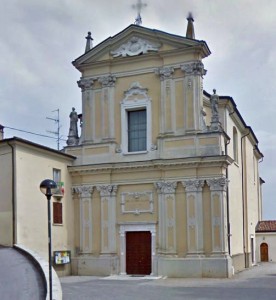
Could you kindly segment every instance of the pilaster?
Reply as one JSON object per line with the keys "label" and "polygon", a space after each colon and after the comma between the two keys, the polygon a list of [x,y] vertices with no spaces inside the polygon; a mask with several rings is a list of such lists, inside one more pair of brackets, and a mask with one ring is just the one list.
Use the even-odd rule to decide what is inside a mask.
{"label": "pilaster", "polygon": [[212,231],[212,254],[225,254],[227,251],[227,215],[226,208],[227,210],[226,203],[226,193],[228,182],[224,176],[220,178],[214,178],[206,180],[211,192],[211,209]]}
{"label": "pilaster", "polygon": [[101,84],[102,85],[101,98],[101,118],[102,138],[105,139],[113,139],[115,135],[114,128],[115,128],[114,109],[114,99],[115,87],[116,77],[110,74],[110,75],[100,77],[98,80]]}
{"label": "pilaster", "polygon": [[77,186],[72,188],[72,192],[76,194],[78,194],[80,202],[79,206],[80,214],[80,253],[91,253],[92,251],[92,244],[93,240],[92,229],[92,195],[94,187],[90,185],[83,185],[81,186]]}
{"label": "pilaster", "polygon": [[191,179],[182,181],[182,184],[185,188],[186,193],[187,209],[187,227],[188,251],[188,255],[202,255],[203,251],[203,212],[202,193],[202,189],[204,185],[204,180],[198,179]]}
{"label": "pilaster", "polygon": [[93,135],[94,137],[93,131],[94,127],[92,123],[95,118],[92,117],[94,117],[93,96],[93,90],[92,92],[93,84],[95,79],[89,78],[90,79],[85,79],[83,78],[77,82],[79,87],[81,88],[82,94],[82,122],[81,131],[82,129],[81,136],[81,143],[85,141],[89,141],[93,140]]}
{"label": "pilaster", "polygon": [[185,127],[187,131],[199,131],[203,130],[202,125],[202,120],[201,111],[203,106],[202,85],[202,77],[208,72],[204,68],[203,62],[199,61],[195,61],[181,65],[181,69],[184,73],[185,78],[184,79],[184,83],[185,93],[184,97],[186,98],[186,107],[184,119],[185,119]]}
{"label": "pilaster", "polygon": [[176,211],[175,202],[175,191],[177,186],[177,182],[170,182],[162,181],[160,182],[156,182],[155,185],[158,193],[159,211],[158,219],[159,225],[159,252],[161,253],[176,254],[176,222],[175,209]]}
{"label": "pilaster", "polygon": [[175,101],[174,82],[172,77],[174,72],[174,68],[172,67],[164,67],[156,70],[156,75],[157,73],[160,77],[161,85],[161,110],[160,125],[160,129],[161,133],[170,133],[174,132],[176,128],[175,119]]}
{"label": "pilaster", "polygon": [[117,185],[101,185],[96,188],[100,192],[101,202],[101,254],[110,254],[116,252],[116,201]]}

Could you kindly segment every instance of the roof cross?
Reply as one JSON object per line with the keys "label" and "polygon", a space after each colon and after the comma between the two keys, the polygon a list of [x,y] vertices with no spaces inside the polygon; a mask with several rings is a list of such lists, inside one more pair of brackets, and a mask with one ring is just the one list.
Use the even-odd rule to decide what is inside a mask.
{"label": "roof cross", "polygon": [[146,3],[142,3],[142,0],[137,0],[137,3],[131,6],[137,11],[137,16],[135,20],[134,24],[138,25],[142,25],[141,11],[143,7],[146,7],[147,5]]}

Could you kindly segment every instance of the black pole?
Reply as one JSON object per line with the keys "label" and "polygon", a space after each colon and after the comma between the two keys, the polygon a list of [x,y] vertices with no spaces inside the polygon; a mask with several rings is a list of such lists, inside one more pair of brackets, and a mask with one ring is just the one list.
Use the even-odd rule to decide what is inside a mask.
{"label": "black pole", "polygon": [[50,300],[52,300],[52,261],[51,252],[52,254],[51,245],[51,190],[48,194],[48,190],[46,196],[47,197],[48,207],[48,254],[49,272],[49,290]]}

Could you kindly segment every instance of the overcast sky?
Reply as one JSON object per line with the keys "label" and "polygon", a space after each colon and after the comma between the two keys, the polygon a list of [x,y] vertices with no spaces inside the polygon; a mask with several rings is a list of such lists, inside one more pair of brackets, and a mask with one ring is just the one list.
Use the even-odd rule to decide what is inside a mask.
{"label": "overcast sky", "polygon": [[[132,6],[137,0],[49,0],[45,1],[33,0],[2,0],[0,4],[0,76],[1,80],[0,89],[0,125],[51,136],[48,131],[57,131],[57,124],[45,117],[58,118],[55,110],[60,109],[61,136],[66,140],[69,127],[69,115],[73,106],[79,114],[81,111],[81,93],[76,83],[81,75],[70,63],[84,52],[87,32],[91,30],[95,45],[123,30],[135,21],[136,13]],[[276,219],[276,199],[273,188],[276,184],[276,103],[276,0],[170,0],[143,0],[148,4],[142,11],[143,26],[160,30],[179,35],[186,35],[186,18],[189,11],[193,12],[196,38],[207,42],[212,54],[203,61],[208,72],[204,80],[204,89],[210,94],[215,87],[218,94],[232,96],[247,125],[251,126],[259,141],[259,147],[265,158],[260,164],[260,175],[266,182],[263,186],[264,219]],[[58,147],[55,139],[45,138],[5,128],[5,138],[17,136],[54,148]],[[66,146],[63,140],[60,147]]]}

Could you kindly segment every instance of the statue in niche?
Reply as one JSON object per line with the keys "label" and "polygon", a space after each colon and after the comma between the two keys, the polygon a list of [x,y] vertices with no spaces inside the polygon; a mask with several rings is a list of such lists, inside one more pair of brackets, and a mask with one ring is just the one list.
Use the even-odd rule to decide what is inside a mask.
{"label": "statue in niche", "polygon": [[77,112],[76,112],[74,107],[73,107],[71,112],[69,116],[70,118],[70,122],[69,133],[67,143],[67,145],[71,146],[76,145],[78,145],[79,140],[78,133],[78,116]]}

